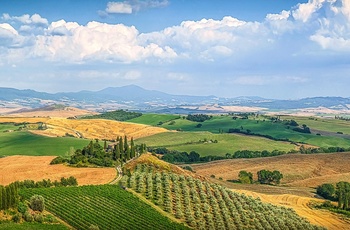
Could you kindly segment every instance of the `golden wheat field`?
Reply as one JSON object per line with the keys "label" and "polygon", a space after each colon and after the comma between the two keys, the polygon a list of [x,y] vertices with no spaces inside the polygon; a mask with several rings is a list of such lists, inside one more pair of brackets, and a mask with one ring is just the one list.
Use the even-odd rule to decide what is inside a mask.
{"label": "golden wheat field", "polygon": [[0,117],[0,122],[10,122],[19,123],[26,122],[33,123],[42,122],[46,124],[47,128],[46,130],[32,130],[32,132],[36,134],[50,136],[55,137],[60,136],[64,136],[67,134],[72,135],[76,137],[81,137],[89,139],[100,139],[115,140],[117,136],[122,136],[126,135],[135,139],[163,132],[167,132],[168,130],[161,128],[146,125],[100,119],[83,120],[79,120],[54,117]]}
{"label": "golden wheat field", "polygon": [[270,195],[264,194],[243,190],[234,190],[234,191],[246,194],[246,195],[261,199],[261,201],[277,205],[281,205],[289,208],[293,208],[299,215],[306,218],[313,224],[325,227],[330,230],[344,230],[349,229],[350,225],[350,220],[345,219],[335,214],[325,210],[315,209],[310,207],[310,202],[322,202],[318,199],[287,194],[275,195]]}
{"label": "golden wheat field", "polygon": [[50,162],[56,157],[52,156],[10,156],[8,157],[0,158],[0,185],[6,185],[15,181],[31,180],[38,181],[44,179],[50,179],[51,181],[58,180],[62,177],[67,177],[74,176],[77,180],[79,185],[83,185],[94,184],[92,185],[105,184],[111,182],[116,176],[116,169],[112,168],[78,168],[66,166],[61,164],[57,165],[50,165]]}

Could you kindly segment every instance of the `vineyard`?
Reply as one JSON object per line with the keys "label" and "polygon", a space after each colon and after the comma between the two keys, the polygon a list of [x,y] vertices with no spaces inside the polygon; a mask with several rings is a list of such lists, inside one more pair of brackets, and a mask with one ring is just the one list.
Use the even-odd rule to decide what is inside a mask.
{"label": "vineyard", "polygon": [[27,200],[34,194],[42,195],[45,199],[45,203],[46,209],[59,217],[76,229],[88,229],[92,225],[98,226],[101,229],[186,229],[186,227],[177,223],[172,222],[167,218],[159,213],[151,207],[140,200],[132,194],[115,185],[103,185],[99,186],[63,187],[35,189],[26,189],[20,190],[20,195]]}
{"label": "vineyard", "polygon": [[176,218],[184,222],[189,226],[196,229],[284,229],[323,229],[322,227],[314,226],[310,224],[307,220],[298,216],[294,210],[286,208],[263,203],[259,200],[240,194],[231,191],[221,186],[182,175],[178,175],[173,173],[161,172],[150,166],[144,165],[137,165],[134,173],[129,176],[124,176],[121,181],[123,185],[128,187],[141,194],[147,199],[151,201]]}

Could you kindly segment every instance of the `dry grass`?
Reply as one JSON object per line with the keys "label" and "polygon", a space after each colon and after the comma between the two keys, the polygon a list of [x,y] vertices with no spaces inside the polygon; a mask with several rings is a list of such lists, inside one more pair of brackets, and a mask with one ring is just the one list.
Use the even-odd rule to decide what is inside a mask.
{"label": "dry grass", "polygon": [[146,125],[131,123],[114,121],[110,120],[97,119],[87,120],[76,120],[61,118],[35,117],[24,118],[26,117],[0,117],[0,122],[13,122],[18,123],[25,122],[34,123],[39,122],[43,122],[47,125],[48,129],[44,130],[33,130],[32,132],[36,134],[50,136],[54,137],[61,136],[65,136],[67,133],[79,137],[81,134],[84,138],[91,139],[103,139],[114,140],[118,136],[122,136],[126,135],[135,139],[163,132],[167,132],[168,130],[161,128]]}
{"label": "dry grass", "polygon": [[349,229],[350,224],[350,220],[343,219],[337,215],[325,210],[313,209],[309,206],[310,202],[320,202],[319,199],[303,197],[288,194],[276,195],[268,195],[249,191],[243,190],[233,190],[247,195],[252,196],[256,198],[258,197],[264,202],[272,203],[272,204],[285,206],[289,208],[293,208],[297,214],[306,218],[313,224],[326,227],[328,229],[332,230],[332,229],[336,230],[341,229]]}
{"label": "dry grass", "polygon": [[65,118],[77,116],[88,115],[92,115],[97,114],[97,113],[72,107],[66,107],[62,109],[56,109],[48,110],[42,109],[44,110],[38,110],[36,109],[32,111],[30,110],[26,112],[20,112],[18,113],[14,112],[9,116],[18,117],[56,117]]}
{"label": "dry grass", "polygon": [[0,158],[0,185],[6,185],[17,180],[22,181],[27,179],[37,181],[44,179],[56,180],[60,180],[61,177],[68,177],[72,176],[76,177],[79,185],[86,185],[91,184],[96,185],[101,184],[105,184],[113,180],[116,176],[116,170],[113,168],[78,168],[70,167],[63,165],[50,165],[51,160],[56,157],[52,156],[33,157],[31,156],[9,156],[11,157]]}
{"label": "dry grass", "polygon": [[199,174],[208,177],[215,174],[216,178],[222,177],[225,180],[237,180],[238,178],[239,171],[244,170],[252,172],[256,179],[256,172],[263,169],[272,170],[279,170],[284,176],[281,182],[284,185],[296,187],[315,187],[323,183],[334,183],[342,180],[350,182],[350,153],[335,153],[331,154],[314,154],[310,155],[294,154],[284,155],[276,157],[245,159],[236,159],[219,161],[203,164],[192,165],[192,168]]}

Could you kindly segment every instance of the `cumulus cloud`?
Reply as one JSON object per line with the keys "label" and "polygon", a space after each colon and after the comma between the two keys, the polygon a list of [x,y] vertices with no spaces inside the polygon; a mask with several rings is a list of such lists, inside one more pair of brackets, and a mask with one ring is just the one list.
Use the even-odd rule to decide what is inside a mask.
{"label": "cumulus cloud", "polygon": [[[108,14],[129,14],[134,13],[138,11],[150,8],[158,8],[167,6],[169,4],[168,0],[127,0],[129,1],[119,2],[108,2],[106,8],[104,12]],[[103,12],[100,12],[100,15],[104,16]]]}
{"label": "cumulus cloud", "polygon": [[132,6],[127,2],[109,2],[107,5],[106,12],[110,14],[131,14],[132,12]]}
{"label": "cumulus cloud", "polygon": [[[239,62],[268,62],[272,63],[279,60],[281,56],[294,59],[302,57],[310,52],[316,54],[321,50],[326,50],[346,52],[350,52],[350,3],[346,0],[311,0],[307,3],[300,4],[289,10],[285,10],[277,14],[268,14],[263,22],[253,22],[243,21],[230,16],[224,17],[220,20],[204,19],[197,21],[184,21],[179,25],[166,28],[162,30],[149,33],[141,33],[133,26],[128,26],[121,24],[110,24],[92,21],[84,25],[73,22],[59,21],[48,23],[46,19],[37,14],[32,15],[12,16],[3,13],[1,20],[9,22],[0,24],[0,37],[3,38],[0,45],[10,47],[27,45],[26,52],[28,57],[36,57],[58,62],[62,61],[67,62],[82,63],[96,60],[109,63],[125,63],[140,62],[149,63],[153,61],[157,63],[170,63],[175,60],[180,59],[204,62],[213,62],[223,60],[239,65]],[[163,7],[167,5],[168,1],[142,0],[132,0],[121,2],[109,2],[105,11],[111,13],[129,13],[148,8]],[[21,23],[17,30],[10,24],[13,22]],[[33,25],[42,29],[33,32]],[[244,83],[244,77],[239,82]],[[320,45],[316,49],[314,44]]]}
{"label": "cumulus cloud", "polygon": [[4,13],[2,16],[2,19],[6,21],[12,21],[19,22],[23,24],[41,26],[39,27],[44,27],[48,25],[48,21],[46,18],[42,18],[39,14],[34,14],[30,16],[29,14],[25,14],[21,16],[11,16],[8,14]]}

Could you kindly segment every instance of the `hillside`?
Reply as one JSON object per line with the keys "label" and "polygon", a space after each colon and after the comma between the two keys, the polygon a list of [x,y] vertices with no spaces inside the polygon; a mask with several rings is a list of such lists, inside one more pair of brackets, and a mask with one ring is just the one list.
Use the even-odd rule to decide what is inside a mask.
{"label": "hillside", "polygon": [[121,183],[131,189],[137,194],[155,205],[169,215],[195,229],[301,229],[322,229],[322,228],[310,225],[308,220],[298,216],[292,209],[271,205],[231,191],[217,184],[205,182],[190,176],[186,176],[168,171],[160,170],[158,164],[149,165],[143,164],[138,164],[132,173],[124,176]]}
{"label": "hillside", "polygon": [[334,183],[340,181],[350,181],[350,153],[330,153],[328,154],[291,154],[274,157],[247,159],[235,159],[225,160],[201,164],[197,164],[191,165],[196,172],[197,173],[203,176],[209,177],[214,174],[216,178],[222,177],[225,180],[237,180],[238,178],[239,171],[244,170],[252,172],[256,180],[256,172],[263,169],[280,171],[284,176],[281,181],[281,185],[297,187],[315,187],[323,183]]}
{"label": "hillside", "polygon": [[71,135],[77,137],[81,137],[89,139],[102,139],[115,140],[117,136],[123,136],[125,135],[133,137],[136,139],[142,137],[151,135],[163,132],[167,132],[167,130],[163,128],[149,126],[147,125],[136,124],[109,120],[96,119],[90,120],[80,120],[60,118],[38,117],[0,117],[0,123],[12,122],[13,123],[21,123],[25,122],[32,123],[42,122],[46,124],[47,129],[43,130],[31,130],[34,134],[44,135],[53,137]]}

